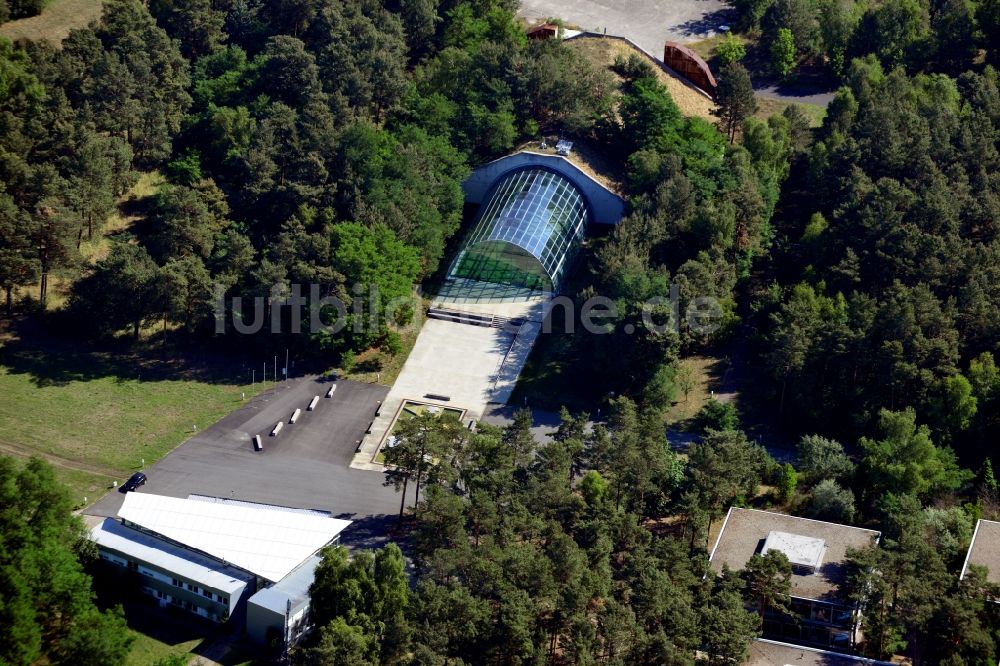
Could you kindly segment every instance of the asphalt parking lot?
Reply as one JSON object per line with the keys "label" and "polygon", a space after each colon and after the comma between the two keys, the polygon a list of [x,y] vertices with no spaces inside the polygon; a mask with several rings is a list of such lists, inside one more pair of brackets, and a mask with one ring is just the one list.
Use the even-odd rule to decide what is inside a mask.
{"label": "asphalt parking lot", "polygon": [[[379,402],[385,399],[388,387],[340,380],[331,398],[324,397],[331,384],[312,377],[288,380],[248,401],[245,406],[194,436],[145,471],[149,481],[138,491],[170,496],[209,495],[300,508],[329,511],[336,517],[357,521],[344,533],[343,541],[349,545],[374,545],[385,533],[399,509],[400,495],[391,487],[383,486],[383,473],[348,468],[356,446],[373,418]],[[113,490],[83,512],[89,515],[115,517],[125,495]],[[251,437],[260,433],[264,450],[255,453]],[[284,421],[283,430],[275,437],[268,436],[277,421]],[[321,396],[314,412],[305,411],[314,394]],[[295,424],[289,424],[289,418],[296,407],[303,412]]]}
{"label": "asphalt parking lot", "polygon": [[691,42],[714,35],[719,26],[733,21],[735,15],[730,7],[722,0],[522,0],[520,13],[531,22],[551,17],[560,18],[579,29],[627,37],[654,56],[662,58],[664,41]]}

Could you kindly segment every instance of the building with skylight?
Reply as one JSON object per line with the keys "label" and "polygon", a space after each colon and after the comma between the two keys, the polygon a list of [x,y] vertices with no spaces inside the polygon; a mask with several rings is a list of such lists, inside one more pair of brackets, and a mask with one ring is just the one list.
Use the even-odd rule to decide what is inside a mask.
{"label": "building with skylight", "polygon": [[479,282],[551,294],[558,290],[576,253],[584,238],[589,215],[584,195],[570,180],[553,171],[535,167],[514,171],[498,181],[488,201],[481,209],[477,220],[462,249],[453,262],[448,275],[450,280]]}
{"label": "building with skylight", "polygon": [[458,303],[513,302],[549,297],[560,292],[591,224],[617,225],[624,210],[624,200],[585,172],[565,156],[522,151],[480,166],[463,185],[468,203],[479,204],[479,210],[448,270],[438,296],[441,301]]}
{"label": "building with skylight", "polygon": [[859,622],[859,608],[844,598],[842,587],[847,579],[847,549],[862,549],[878,543],[880,532],[760,510],[731,507],[709,557],[712,570],[720,573],[725,566],[734,571],[742,570],[754,555],[777,551],[785,554],[792,566],[790,605],[793,617],[771,609],[763,617],[763,634],[766,638],[849,653],[855,646]]}

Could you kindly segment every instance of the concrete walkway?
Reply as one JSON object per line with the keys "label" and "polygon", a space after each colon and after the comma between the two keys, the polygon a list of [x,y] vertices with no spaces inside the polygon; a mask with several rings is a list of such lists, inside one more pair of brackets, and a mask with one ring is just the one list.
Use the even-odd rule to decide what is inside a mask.
{"label": "concrete walkway", "polygon": [[402,406],[407,400],[465,410],[464,421],[479,420],[485,414],[490,403],[505,403],[513,390],[539,332],[548,304],[548,300],[534,300],[517,303],[483,303],[471,304],[435,303],[434,307],[481,315],[492,315],[508,319],[523,319],[524,323],[518,328],[511,326],[497,327],[483,326],[431,318],[426,320],[411,352],[351,464],[352,468],[381,471],[385,467],[375,459]]}

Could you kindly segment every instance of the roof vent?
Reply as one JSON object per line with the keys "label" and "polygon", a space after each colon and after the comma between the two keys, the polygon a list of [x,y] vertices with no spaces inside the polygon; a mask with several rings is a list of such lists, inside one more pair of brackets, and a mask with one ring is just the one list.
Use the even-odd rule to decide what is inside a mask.
{"label": "roof vent", "polygon": [[824,540],[780,531],[770,531],[766,539],[762,551],[762,555],[771,550],[776,550],[786,554],[792,566],[793,572],[800,575],[809,575],[814,573],[821,567],[826,548]]}

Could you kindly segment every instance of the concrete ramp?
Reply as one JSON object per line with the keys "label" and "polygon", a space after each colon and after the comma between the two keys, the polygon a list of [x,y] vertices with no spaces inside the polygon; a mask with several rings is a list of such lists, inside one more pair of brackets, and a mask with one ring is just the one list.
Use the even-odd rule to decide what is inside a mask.
{"label": "concrete ramp", "polygon": [[401,406],[408,400],[466,410],[465,420],[480,420],[490,403],[506,402],[514,388],[532,347],[541,329],[541,323],[548,307],[548,301],[539,300],[521,303],[448,305],[447,311],[425,321],[416,342],[399,375],[360,446],[351,466],[360,469],[383,469],[375,459]]}
{"label": "concrete ramp", "polygon": [[506,404],[516,386],[519,375],[523,369],[542,327],[541,322],[529,321],[521,326],[516,337],[504,359],[496,376],[493,388],[493,392],[490,403]]}

